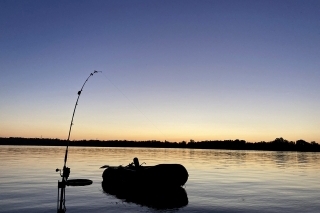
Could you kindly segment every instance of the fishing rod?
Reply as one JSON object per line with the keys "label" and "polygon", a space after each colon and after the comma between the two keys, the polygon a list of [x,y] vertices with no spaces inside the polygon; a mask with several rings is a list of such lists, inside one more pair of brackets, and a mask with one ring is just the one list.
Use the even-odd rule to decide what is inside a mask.
{"label": "fishing rod", "polygon": [[[96,73],[101,72],[103,71],[98,71],[94,70],[88,77],[85,81],[81,88],[78,92],[78,96],[75,104],[70,124],[68,136],[67,141],[67,145],[65,153],[63,170],[62,171],[62,175],[60,169],[56,169],[56,172],[60,171],[60,176],[62,177],[62,181],[58,181],[58,189],[57,208],[57,212],[60,213],[64,213],[66,212],[65,201],[65,189],[66,185],[69,186],[83,186],[92,184],[92,181],[88,179],[75,179],[71,180],[71,179],[68,180],[70,173],[70,168],[67,167],[68,150],[71,132],[73,124],[73,121],[75,113],[78,103],[79,99],[85,85],[91,76],[92,76]],[[59,188],[60,190],[60,195],[59,192]]]}
{"label": "fishing rod", "polygon": [[85,81],[81,88],[81,90],[77,92],[78,96],[74,107],[72,118],[70,124],[68,136],[67,142],[67,146],[65,156],[64,163],[64,167],[66,166],[68,150],[71,132],[73,124],[74,114],[75,116],[76,107],[77,107],[80,96],[85,85],[91,76],[94,76],[92,75],[99,72],[103,72],[102,71],[98,71],[94,70],[94,72],[90,74],[86,80]]}

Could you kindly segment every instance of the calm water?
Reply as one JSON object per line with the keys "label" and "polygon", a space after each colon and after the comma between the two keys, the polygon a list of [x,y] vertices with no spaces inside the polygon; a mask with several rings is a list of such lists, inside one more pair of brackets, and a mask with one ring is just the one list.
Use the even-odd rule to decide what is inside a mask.
{"label": "calm water", "polygon": [[[320,153],[245,151],[170,149],[131,148],[80,148],[70,147],[69,152],[68,165],[71,169],[70,179],[87,178],[93,180],[93,185],[81,187],[66,187],[66,205],[68,213],[75,212],[122,212],[175,212],[184,213],[201,212],[228,213],[275,212],[279,213],[284,212],[297,213],[320,212]],[[54,169],[63,167],[65,147],[32,147],[0,146],[0,212],[28,212],[33,213],[56,212],[57,198],[57,181],[61,179]],[[148,165],[153,165],[161,163],[179,163],[184,165],[189,173],[189,179],[185,186],[189,204],[180,208],[159,210],[131,202],[125,201],[104,192],[101,186],[101,175],[103,171],[99,167],[106,164],[111,165],[125,165],[131,162],[133,157],[137,157]]]}

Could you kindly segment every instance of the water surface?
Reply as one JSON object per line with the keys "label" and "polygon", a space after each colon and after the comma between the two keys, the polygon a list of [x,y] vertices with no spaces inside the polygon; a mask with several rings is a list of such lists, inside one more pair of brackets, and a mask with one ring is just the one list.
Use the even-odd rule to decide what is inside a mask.
{"label": "water surface", "polygon": [[[212,150],[172,149],[137,148],[115,148],[69,147],[68,165],[71,169],[70,179],[87,178],[93,180],[93,185],[81,187],[66,187],[66,202],[67,212],[153,212],[174,212],[189,213],[196,212],[233,213],[249,213],[253,212],[266,213],[283,213],[287,212],[296,213],[302,212],[307,213],[319,212],[320,206],[320,172],[320,153],[248,151]],[[12,213],[17,212],[56,212],[57,202],[57,183],[61,178],[54,170],[63,166],[65,147],[17,146],[0,146],[0,212]],[[141,163],[144,162],[148,165],[153,165],[161,163],[179,163],[184,165],[189,173],[189,179],[184,187],[187,194],[188,204],[180,208],[166,209],[157,209],[136,203],[126,201],[104,192],[101,186],[101,175],[103,171],[99,167],[106,164],[111,165],[125,165],[131,162],[134,157],[138,157]]]}

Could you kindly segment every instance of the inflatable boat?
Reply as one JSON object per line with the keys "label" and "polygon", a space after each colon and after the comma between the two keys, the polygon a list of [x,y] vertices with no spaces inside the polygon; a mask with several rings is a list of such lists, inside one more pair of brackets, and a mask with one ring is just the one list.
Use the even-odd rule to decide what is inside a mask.
{"label": "inflatable boat", "polygon": [[183,165],[179,164],[160,164],[153,166],[143,166],[139,164],[138,158],[134,158],[133,162],[125,166],[107,166],[107,165],[100,167],[105,169],[102,175],[103,180],[103,184],[106,186],[130,188],[139,187],[146,187],[150,186],[155,187],[179,187],[184,186],[188,179],[188,173],[186,169]]}

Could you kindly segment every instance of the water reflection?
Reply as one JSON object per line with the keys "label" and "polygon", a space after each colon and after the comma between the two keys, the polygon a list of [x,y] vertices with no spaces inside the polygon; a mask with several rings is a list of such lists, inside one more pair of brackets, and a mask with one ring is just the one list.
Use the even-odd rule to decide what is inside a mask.
{"label": "water reflection", "polygon": [[[275,168],[275,166],[279,168],[286,168],[307,166],[311,164],[314,165],[318,165],[320,158],[319,153],[306,152],[274,151],[259,151],[237,150],[189,150],[189,154],[188,158],[196,163],[201,162],[207,162],[211,165],[217,165],[225,167],[229,167],[241,165],[251,165],[249,166],[255,165],[260,167],[265,166]],[[202,165],[205,167],[207,165]]]}
{"label": "water reflection", "polygon": [[115,196],[117,198],[130,203],[130,202],[156,209],[165,209],[180,208],[186,206],[188,203],[188,197],[186,192],[184,188],[180,187],[165,188],[157,187],[140,187],[142,186],[137,187],[133,186],[128,188],[129,187],[113,187],[108,184],[104,184],[102,181],[101,185],[104,192],[105,193]]}

